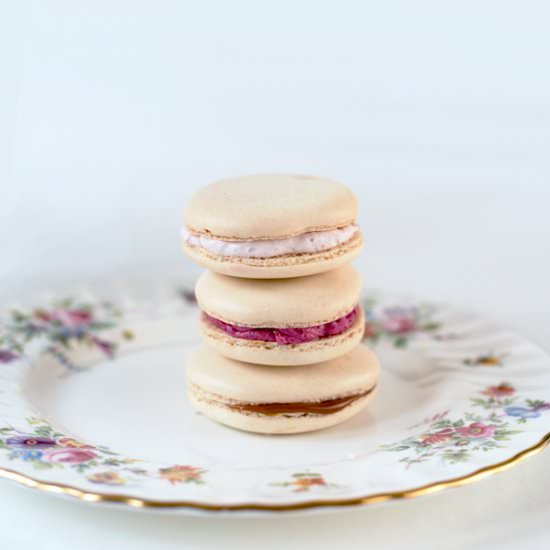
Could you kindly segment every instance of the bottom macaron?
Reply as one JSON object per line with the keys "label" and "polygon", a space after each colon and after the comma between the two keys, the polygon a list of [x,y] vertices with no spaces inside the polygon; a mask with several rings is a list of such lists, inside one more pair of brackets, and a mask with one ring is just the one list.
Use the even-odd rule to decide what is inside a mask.
{"label": "bottom macaron", "polygon": [[195,407],[207,417],[231,427],[252,432],[270,434],[285,434],[305,432],[329,427],[344,421],[363,410],[378,388],[379,364],[374,354],[366,347],[359,345],[349,352],[337,358],[320,363],[285,367],[259,365],[240,362],[223,356],[203,345],[190,356],[187,371],[187,390],[189,398]]}

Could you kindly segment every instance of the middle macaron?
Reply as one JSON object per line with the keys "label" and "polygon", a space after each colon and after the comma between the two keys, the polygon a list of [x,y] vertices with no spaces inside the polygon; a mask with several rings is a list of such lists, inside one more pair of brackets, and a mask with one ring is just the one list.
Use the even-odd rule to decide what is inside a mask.
{"label": "middle macaron", "polygon": [[197,301],[201,311],[201,327],[205,341],[209,346],[227,357],[246,362],[268,365],[298,365],[322,362],[339,356],[349,351],[361,341],[364,330],[364,316],[358,302],[361,289],[361,279],[356,270],[348,265],[331,271],[311,276],[286,279],[242,279],[206,272],[198,280],[195,290]]}

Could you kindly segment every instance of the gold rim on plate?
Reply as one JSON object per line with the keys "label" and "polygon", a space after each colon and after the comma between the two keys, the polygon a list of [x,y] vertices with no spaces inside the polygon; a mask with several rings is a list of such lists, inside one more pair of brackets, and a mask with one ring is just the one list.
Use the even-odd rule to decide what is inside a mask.
{"label": "gold rim on plate", "polygon": [[343,507],[360,506],[394,500],[409,499],[437,492],[443,489],[463,486],[494,474],[502,472],[543,450],[550,442],[550,433],[547,433],[540,441],[505,460],[479,469],[465,475],[402,491],[379,493],[362,497],[328,500],[320,499],[297,503],[265,504],[250,503],[227,505],[206,504],[189,501],[155,501],[129,495],[117,494],[105,494],[82,490],[76,487],[64,484],[45,482],[9,469],[0,468],[0,477],[11,480],[24,486],[42,491],[69,496],[87,502],[107,502],[121,504],[135,508],[187,508],[212,512],[237,511],[266,511],[279,512],[300,510],[324,507]]}

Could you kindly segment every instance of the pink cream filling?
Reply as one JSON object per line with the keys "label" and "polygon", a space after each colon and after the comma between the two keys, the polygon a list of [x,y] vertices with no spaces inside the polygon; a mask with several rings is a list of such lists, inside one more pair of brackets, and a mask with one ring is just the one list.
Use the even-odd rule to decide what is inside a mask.
{"label": "pink cream filling", "polygon": [[269,342],[275,342],[281,345],[299,344],[338,335],[349,329],[355,322],[360,312],[359,305],[347,314],[331,322],[300,328],[256,328],[236,325],[228,323],[213,317],[203,311],[204,319],[228,335],[236,338]]}

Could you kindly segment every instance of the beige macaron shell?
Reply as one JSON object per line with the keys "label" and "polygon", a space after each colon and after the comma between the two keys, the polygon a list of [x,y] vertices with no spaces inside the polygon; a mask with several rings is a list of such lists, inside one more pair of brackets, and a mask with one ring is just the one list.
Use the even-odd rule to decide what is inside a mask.
{"label": "beige macaron shell", "polygon": [[205,343],[219,353],[235,360],[264,365],[275,365],[282,367],[289,365],[304,365],[326,361],[339,356],[349,351],[361,342],[364,332],[364,316],[361,312],[352,326],[343,333],[313,341],[298,344],[280,345],[275,342],[266,342],[232,337],[205,320],[201,320],[201,329]]}
{"label": "beige macaron shell", "polygon": [[364,397],[354,402],[340,411],[335,413],[324,415],[296,416],[285,416],[281,415],[271,416],[245,414],[232,410],[227,407],[217,405],[202,399],[191,388],[188,392],[189,399],[196,408],[206,416],[220,423],[230,427],[250,432],[276,435],[301,433],[324,429],[340,423],[354,416],[363,410],[376,393],[376,389]]}
{"label": "beige macaron shell", "polygon": [[308,365],[286,367],[258,365],[244,363],[224,357],[206,346],[202,346],[189,356],[187,371],[188,387],[196,387],[201,391],[218,396],[224,400],[233,400],[244,403],[288,403],[313,401],[317,402],[369,390],[377,383],[379,372],[379,364],[374,354],[363,345],[358,345],[351,351],[337,358],[325,362]]}
{"label": "beige macaron shell", "polygon": [[349,241],[328,250],[309,254],[291,254],[270,258],[243,258],[214,256],[203,249],[191,246],[184,242],[181,244],[184,251],[194,262],[209,270],[228,276],[246,278],[283,278],[300,277],[325,272],[337,268],[350,262],[358,256],[363,246],[363,238],[359,231]]}
{"label": "beige macaron shell", "polygon": [[234,324],[259,328],[305,327],[330,322],[350,312],[358,302],[361,286],[361,277],[353,267],[347,265],[331,271],[306,277],[279,279],[241,279],[208,272],[203,273],[197,282],[195,292],[199,307],[215,318]]}
{"label": "beige macaron shell", "polygon": [[353,193],[345,186],[335,181],[319,177],[295,175],[258,175],[219,181],[206,186],[199,191],[191,198],[184,213],[184,222],[187,228],[193,232],[212,236],[227,240],[283,238],[311,231],[322,230],[345,226],[355,221],[358,213],[358,203]]}

